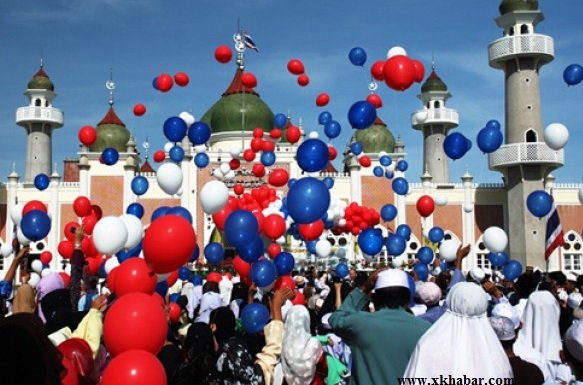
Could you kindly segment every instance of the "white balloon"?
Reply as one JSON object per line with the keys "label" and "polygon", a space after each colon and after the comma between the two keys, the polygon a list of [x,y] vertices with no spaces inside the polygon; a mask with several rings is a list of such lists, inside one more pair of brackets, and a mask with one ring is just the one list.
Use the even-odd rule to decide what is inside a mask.
{"label": "white balloon", "polygon": [[42,272],[43,268],[43,264],[40,260],[36,259],[31,262],[31,267],[33,271],[40,274]]}
{"label": "white balloon", "polygon": [[182,185],[183,178],[183,174],[181,169],[176,163],[168,162],[161,165],[158,169],[156,176],[158,184],[160,187],[166,194],[173,195],[177,193]]}
{"label": "white balloon", "polygon": [[233,148],[229,151],[232,158],[235,159],[239,159],[239,158],[241,154],[241,149],[238,147],[234,148]]}
{"label": "white balloon", "polygon": [[166,142],[164,146],[164,150],[167,154],[174,146],[174,143],[170,142]]}
{"label": "white balloon", "polygon": [[463,208],[464,212],[469,213],[473,212],[474,206],[474,205],[470,203],[468,204],[464,204]]}
{"label": "white balloon", "polygon": [[315,247],[316,251],[316,254],[320,257],[327,257],[331,253],[331,249],[332,247],[329,241],[325,239],[322,239],[317,242]]}
{"label": "white balloon", "polygon": [[438,194],[435,198],[435,204],[438,206],[445,206],[448,202],[448,196],[443,194]]}
{"label": "white balloon", "polygon": [[422,123],[426,121],[428,117],[428,112],[424,110],[419,110],[421,111],[416,112],[414,116],[416,121]]}
{"label": "white balloon", "polygon": [[128,250],[133,248],[138,245],[141,240],[143,236],[143,225],[140,219],[133,215],[125,214],[120,217],[126,228],[128,234],[127,239],[123,247]]}
{"label": "white balloon", "polygon": [[104,267],[106,274],[109,274],[112,270],[120,265],[118,258],[114,256],[106,260]]}
{"label": "white balloon", "polygon": [[569,132],[566,126],[562,124],[558,123],[550,123],[544,130],[544,139],[548,147],[552,149],[557,151],[561,149],[565,146],[568,141],[569,137]]}
{"label": "white balloon", "polygon": [[177,196],[181,197],[183,193],[183,191],[182,186],[176,193]]}
{"label": "white balloon", "polygon": [[346,255],[346,249],[340,247],[340,248],[337,249],[335,254],[336,254],[337,257],[341,259],[345,257]]}
{"label": "white balloon", "polygon": [[219,211],[227,204],[229,196],[229,190],[227,186],[223,182],[214,180],[205,184],[201,190],[199,195],[202,208],[205,213],[211,215]]}
{"label": "white balloon", "polygon": [[18,226],[17,233],[17,238],[19,242],[22,246],[29,246],[31,242],[22,232],[21,228],[19,227]]}
{"label": "white balloon", "polygon": [[338,226],[343,227],[345,226],[347,221],[345,220],[347,219],[342,218],[340,220],[339,218],[338,225]]}
{"label": "white balloon", "polygon": [[222,174],[220,169],[218,168],[213,170],[213,176],[217,178],[223,178],[223,174]]}
{"label": "white balloon", "polygon": [[308,134],[308,138],[313,139],[318,139],[319,137],[319,133],[316,131],[312,131]]}
{"label": "white balloon", "polygon": [[28,283],[32,288],[36,288],[36,287],[39,283],[41,279],[41,277],[35,272],[31,272],[29,278]]}
{"label": "white balloon", "polygon": [[456,260],[456,254],[460,244],[456,241],[452,239],[442,241],[439,247],[439,253],[441,258],[448,262],[452,262]]}
{"label": "white balloon", "polygon": [[10,256],[13,250],[12,246],[10,244],[6,243],[0,247],[0,253],[2,256],[2,257],[6,258]]}
{"label": "white balloon", "polygon": [[502,252],[506,249],[508,242],[508,238],[506,233],[503,229],[493,226],[486,229],[483,234],[483,240],[484,244],[490,251],[494,253],[498,253]]}
{"label": "white balloon", "polygon": [[226,175],[230,170],[231,172],[230,164],[227,162],[222,162],[220,165],[220,170],[223,175]]}
{"label": "white balloon", "polygon": [[128,231],[123,221],[119,218],[115,216],[107,216],[100,219],[95,226],[93,232],[93,242],[98,252],[105,255],[112,255],[123,249],[128,239]]}
{"label": "white balloon", "polygon": [[394,268],[398,268],[402,267],[402,266],[404,262],[404,257],[402,256],[397,256],[392,258],[392,265]]}
{"label": "white balloon", "polygon": [[230,170],[229,172],[224,175],[224,178],[227,180],[232,180],[234,179],[236,175],[234,170]]}
{"label": "white balloon", "polygon": [[198,145],[194,147],[194,151],[197,153],[202,153],[206,151],[206,147],[203,143],[203,145]]}
{"label": "white balloon", "polygon": [[375,257],[364,253],[362,253],[363,258],[368,262],[372,262],[374,258]]}
{"label": "white balloon", "polygon": [[578,197],[581,204],[583,204],[583,186],[579,189],[578,193]]}
{"label": "white balloon", "polygon": [[166,280],[171,274],[172,273],[165,273],[163,274],[157,274],[157,282],[159,283]]}
{"label": "white balloon", "polygon": [[22,204],[15,204],[15,205],[11,207],[10,214],[12,221],[18,226],[19,226],[22,218],[22,214],[23,206]]}
{"label": "white balloon", "polygon": [[51,274],[52,272],[52,270],[51,269],[47,267],[47,268],[42,269],[41,274],[41,278],[43,278]]}
{"label": "white balloon", "polygon": [[179,115],[179,116],[187,125],[189,127],[195,122],[195,118],[191,113],[187,112],[181,112]]}
{"label": "white balloon", "polygon": [[395,47],[390,48],[387,53],[387,59],[391,58],[391,57],[400,55],[407,56],[407,54],[406,50],[402,47],[398,46],[393,46]]}

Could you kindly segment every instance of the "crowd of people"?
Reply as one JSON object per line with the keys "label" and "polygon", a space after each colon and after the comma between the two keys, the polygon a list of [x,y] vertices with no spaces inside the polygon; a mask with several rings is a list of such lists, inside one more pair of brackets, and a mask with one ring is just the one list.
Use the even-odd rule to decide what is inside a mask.
{"label": "crowd of people", "polygon": [[[205,384],[294,385],[327,384],[392,385],[416,378],[462,378],[501,381],[507,378],[520,385],[583,383],[583,278],[560,272],[527,271],[512,282],[475,268],[463,273],[462,262],[470,247],[460,247],[452,267],[422,282],[408,269],[380,268],[373,272],[351,270],[346,277],[340,278],[331,271],[318,271],[313,265],[293,272],[295,288],[259,288],[236,275],[224,274],[219,282],[197,278],[187,281],[179,280],[168,289],[160,303],[169,313],[170,303],[178,304],[179,316],[168,315],[168,330],[165,344],[157,353],[158,361],[164,369],[165,378],[134,383],[169,385]],[[8,385],[111,384],[104,376],[113,355],[104,343],[103,321],[116,297],[103,280],[88,274],[81,249],[77,248],[71,260],[70,282],[65,282],[59,273],[46,274],[37,284],[29,285],[24,262],[30,249],[16,245],[14,259],[0,285],[2,308],[0,323],[0,383]],[[254,333],[243,326],[241,318],[246,306],[262,302],[269,310],[269,320]]]}

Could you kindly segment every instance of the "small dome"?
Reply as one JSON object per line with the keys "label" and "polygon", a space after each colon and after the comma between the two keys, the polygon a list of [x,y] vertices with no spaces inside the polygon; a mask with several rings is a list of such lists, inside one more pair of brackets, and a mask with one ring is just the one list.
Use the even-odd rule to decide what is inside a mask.
{"label": "small dome", "polygon": [[501,15],[512,12],[517,11],[530,11],[539,9],[538,4],[538,0],[503,0],[499,6],[499,10]]}
{"label": "small dome", "polygon": [[436,73],[434,70],[433,70],[425,82],[422,86],[421,89],[423,93],[434,91],[441,91],[445,92],[448,90],[446,85]]}
{"label": "small dome", "polygon": [[[212,133],[226,132],[235,131],[251,131],[258,126],[268,133],[272,129],[274,115],[272,111],[253,89],[250,90],[243,87],[241,80],[242,71],[238,69],[231,84],[221,97],[203,116],[201,120],[210,126]],[[245,112],[244,117],[244,127],[242,127],[243,119],[243,111]]]}
{"label": "small dome", "polygon": [[42,67],[41,67],[29,82],[26,89],[34,89],[47,90],[54,91],[54,85],[45,72]]}
{"label": "small dome", "polygon": [[130,139],[130,132],[125,126],[125,125],[116,114],[112,107],[110,107],[107,113],[100,123],[97,126],[97,139],[90,149],[93,152],[101,152],[107,148],[113,148],[121,152],[126,152],[127,148],[127,144]]}
{"label": "small dome", "polygon": [[352,137],[351,142],[359,142],[363,147],[363,152],[367,154],[377,154],[382,151],[393,154],[395,145],[395,138],[387,126],[378,116],[373,125],[365,129],[356,130]]}

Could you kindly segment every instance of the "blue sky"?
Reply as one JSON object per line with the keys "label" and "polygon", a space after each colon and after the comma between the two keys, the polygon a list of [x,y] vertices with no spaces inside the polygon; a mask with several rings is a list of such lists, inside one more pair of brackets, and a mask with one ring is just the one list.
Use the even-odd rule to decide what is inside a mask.
{"label": "blue sky", "polygon": [[[403,46],[412,58],[422,60],[429,74],[433,54],[438,74],[446,82],[453,97],[447,105],[460,113],[459,131],[473,140],[489,119],[504,120],[503,73],[488,66],[487,44],[503,34],[493,21],[498,15],[499,1],[469,0],[363,0],[359,1],[331,0],[83,0],[2,0],[0,6],[0,179],[5,180],[14,162],[22,175],[25,156],[25,131],[14,123],[15,109],[29,103],[22,94],[28,81],[37,70],[42,50],[46,69],[59,95],[53,105],[65,111],[65,125],[53,135],[54,161],[60,162],[77,154],[77,130],[84,125],[96,125],[106,113],[108,96],[105,86],[111,66],[116,87],[116,112],[141,143],[148,136],[153,150],[163,147],[162,123],[168,117],[190,110],[198,119],[216,101],[229,83],[235,70],[234,62],[223,66],[214,60],[214,49],[221,44],[231,45],[238,18],[255,40],[262,53],[247,52],[247,69],[258,77],[258,91],[274,112],[290,112],[296,122],[301,116],[306,130],[321,130],[316,118],[322,109],[315,106],[315,95],[325,91],[332,99],[327,108],[342,125],[342,135],[332,142],[341,152],[352,132],[346,118],[351,103],[366,98],[370,64],[385,58],[388,48]],[[558,121],[569,128],[571,138],[566,148],[566,165],[554,173],[558,182],[581,182],[579,143],[583,140],[579,112],[583,103],[583,85],[568,88],[562,80],[563,69],[570,64],[583,62],[583,6],[580,0],[539,1],[546,18],[536,30],[555,39],[556,59],[541,70],[541,85],[543,125]],[[422,106],[416,96],[421,89],[418,83],[405,92],[396,92],[379,83],[379,93],[385,105],[377,112],[393,132],[405,141],[410,167],[408,179],[417,182],[422,171],[422,134],[410,127],[410,114]],[[477,182],[499,182],[500,174],[488,170],[487,159],[475,146],[464,158],[450,164],[450,179],[457,183],[467,166]],[[164,95],[152,89],[151,80],[160,73],[173,74],[180,71],[188,73],[192,82],[185,88],[175,87]],[[290,58],[301,59],[312,82],[306,88],[299,87],[294,76],[287,72],[286,65]],[[369,56],[364,68],[352,66],[347,53],[355,46],[363,47]],[[132,115],[132,106],[139,102],[145,103],[149,111],[141,119]]]}

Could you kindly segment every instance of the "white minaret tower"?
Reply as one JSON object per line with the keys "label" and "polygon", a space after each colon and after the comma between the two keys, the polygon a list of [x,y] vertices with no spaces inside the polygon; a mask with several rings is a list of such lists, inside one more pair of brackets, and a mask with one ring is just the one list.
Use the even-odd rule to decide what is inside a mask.
{"label": "white minaret tower", "polygon": [[54,86],[43,68],[42,59],[40,68],[33,78],[28,84],[25,94],[29,99],[29,105],[25,107],[21,107],[16,110],[16,123],[26,129],[27,135],[26,167],[24,177],[24,182],[32,182],[38,173],[43,173],[49,176],[53,173],[51,172],[52,162],[52,131],[63,126],[63,112],[59,109],[52,107],[52,101],[57,95],[54,91]]}
{"label": "white minaret tower", "polygon": [[546,221],[533,216],[527,209],[526,201],[529,194],[535,190],[544,190],[544,178],[553,170],[563,165],[563,151],[554,151],[544,143],[539,84],[539,70],[545,64],[554,59],[554,45],[552,37],[535,33],[535,26],[544,19],[542,12],[538,9],[538,0],[503,0],[499,8],[501,16],[496,19],[497,25],[503,29],[503,36],[490,44],[488,48],[490,66],[504,71],[505,81],[505,143],[495,152],[489,155],[489,168],[503,173],[507,197],[505,216],[505,228],[509,237],[509,253],[512,258],[520,261],[526,266],[545,267],[545,237]]}
{"label": "white minaret tower", "polygon": [[459,122],[459,116],[457,111],[446,107],[446,102],[451,96],[446,85],[435,72],[435,66],[432,64],[432,72],[422,86],[422,92],[417,96],[423,102],[423,108],[417,111],[412,114],[412,127],[423,132],[424,141],[423,162],[425,169],[432,177],[433,183],[449,183],[448,159],[443,148],[443,142],[449,130],[458,126]]}

